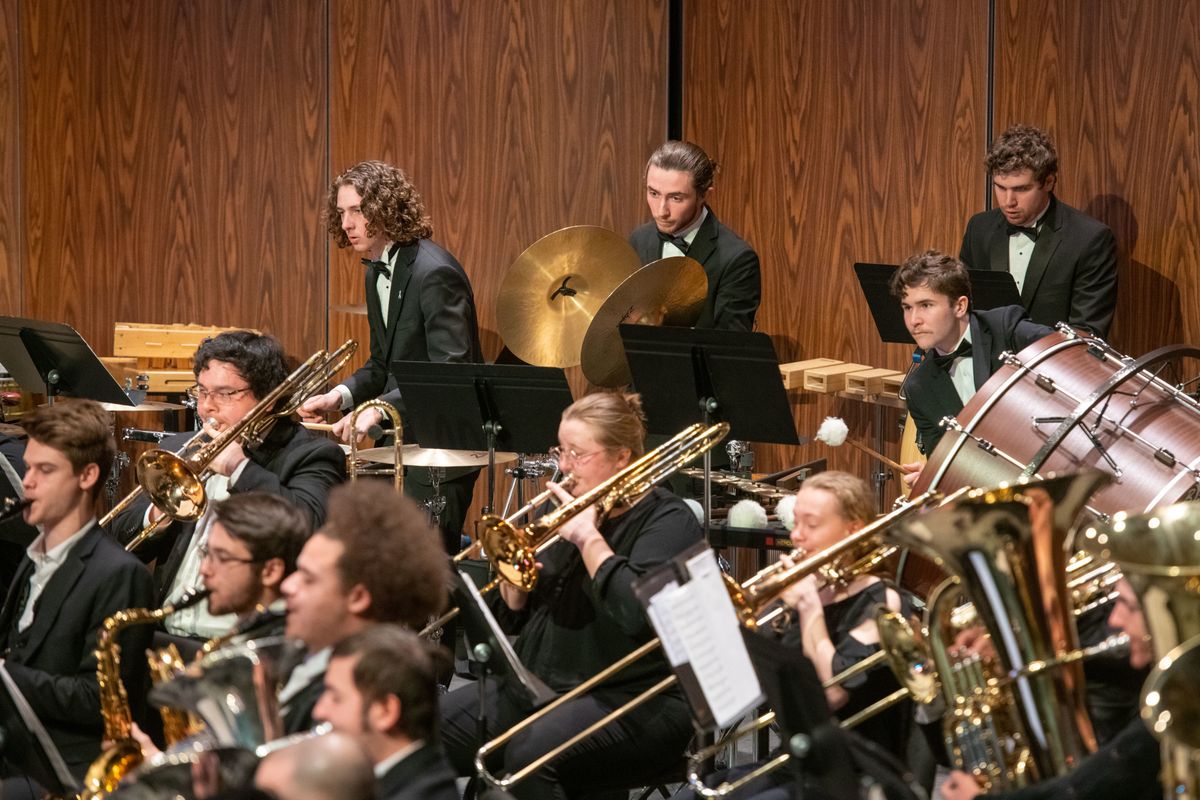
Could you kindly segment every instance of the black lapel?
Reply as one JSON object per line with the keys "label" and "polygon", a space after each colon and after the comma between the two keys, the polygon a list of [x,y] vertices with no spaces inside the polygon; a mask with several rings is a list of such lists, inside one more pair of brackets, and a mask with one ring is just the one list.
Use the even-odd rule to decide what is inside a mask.
{"label": "black lapel", "polygon": [[710,208],[706,217],[698,230],[696,235],[688,249],[687,256],[703,264],[712,255],[716,248],[718,230],[716,218]]}
{"label": "black lapel", "polygon": [[1061,241],[1062,221],[1058,212],[1058,202],[1052,194],[1050,205],[1043,219],[1027,270],[1021,293],[1022,304],[1028,309],[1036,292],[1037,288],[1045,274],[1049,262]]}
{"label": "black lapel", "polygon": [[88,560],[101,537],[106,535],[98,525],[93,525],[91,529],[72,549],[60,567],[54,572],[37,601],[37,608],[33,623],[27,632],[28,636],[26,647],[29,653],[35,652],[56,621],[57,616],[76,583],[83,574]]}
{"label": "black lapel", "polygon": [[[420,240],[409,245],[401,247],[396,259],[391,284],[391,295],[389,303],[387,327],[388,331],[393,331],[407,295],[407,288],[412,275],[412,267],[420,245]],[[391,349],[393,344],[392,337],[387,338],[388,343],[385,355],[385,361],[390,362]]]}
{"label": "black lapel", "polygon": [[12,617],[16,612],[15,605],[28,583],[33,570],[33,562],[25,554],[9,588],[0,616],[0,643],[12,627]]}
{"label": "black lapel", "polygon": [[988,238],[989,269],[997,271],[1010,271],[1009,256],[1009,239],[1006,220],[1002,212],[998,212],[996,224]]}
{"label": "black lapel", "polygon": [[972,357],[973,379],[977,391],[992,373],[991,359],[992,347],[992,339],[990,331],[986,331],[980,324],[976,315],[972,312],[969,316],[969,333],[972,346]]}
{"label": "black lapel", "polygon": [[367,267],[364,280],[365,288],[364,294],[366,302],[368,319],[371,337],[382,342],[385,335],[385,326],[379,301],[374,271]]}

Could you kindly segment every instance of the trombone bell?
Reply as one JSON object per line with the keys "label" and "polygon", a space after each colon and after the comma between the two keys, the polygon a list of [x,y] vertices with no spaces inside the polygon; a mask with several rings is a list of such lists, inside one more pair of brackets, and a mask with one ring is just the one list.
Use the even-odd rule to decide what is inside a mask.
{"label": "trombone bell", "polygon": [[168,516],[179,521],[193,521],[199,519],[207,507],[207,499],[203,483],[184,459],[172,452],[164,450],[156,450],[148,453],[137,461],[136,468],[137,481],[145,490],[152,504],[163,511]]}

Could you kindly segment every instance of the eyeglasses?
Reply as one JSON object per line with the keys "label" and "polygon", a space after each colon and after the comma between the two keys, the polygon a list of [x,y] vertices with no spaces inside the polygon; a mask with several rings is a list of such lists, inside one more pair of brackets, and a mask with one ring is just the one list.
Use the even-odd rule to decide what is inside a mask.
{"label": "eyeglasses", "polygon": [[210,549],[207,543],[199,545],[198,550],[202,561],[210,558],[219,565],[225,565],[230,563],[251,564],[259,563],[259,559],[248,558],[244,558],[232,555],[224,551],[214,551]]}
{"label": "eyeglasses", "polygon": [[566,461],[578,465],[582,465],[603,451],[603,449],[591,452],[582,454],[570,449],[564,451],[561,447],[556,445],[548,449],[549,454],[559,463],[560,467]]}
{"label": "eyeglasses", "polygon": [[219,406],[227,405],[240,395],[251,391],[250,387],[239,389],[226,389],[210,391],[196,384],[188,388],[186,392],[188,396],[195,400],[202,401],[206,401],[210,399]]}

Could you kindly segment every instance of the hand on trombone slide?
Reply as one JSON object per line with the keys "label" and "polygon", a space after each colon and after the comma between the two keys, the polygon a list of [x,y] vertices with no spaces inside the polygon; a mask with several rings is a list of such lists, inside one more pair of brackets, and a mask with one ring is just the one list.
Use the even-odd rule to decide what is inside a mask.
{"label": "hand on trombone slide", "polygon": [[[591,504],[569,519],[556,531],[560,538],[576,546],[580,553],[590,576],[594,576],[602,563],[609,557],[613,555],[613,551],[598,529],[597,524],[598,518],[596,504]],[[564,504],[575,498],[560,484],[551,481],[546,484],[560,502]]]}
{"label": "hand on trombone slide", "polygon": [[[248,460],[240,441],[235,437],[230,443],[215,456],[209,464],[209,469],[214,473],[226,476],[231,476],[243,462]],[[211,439],[215,439],[226,426],[214,417],[205,421],[202,428],[203,432]]]}
{"label": "hand on trombone slide", "polygon": [[[323,430],[332,432],[339,440],[350,443],[350,425],[351,415],[347,414],[336,422],[329,424],[323,421],[325,412],[339,411],[342,403],[342,397],[335,389],[311,398],[300,407],[298,412],[305,426],[311,430]],[[378,438],[379,426],[384,418],[383,412],[370,407],[359,414],[355,424],[357,442],[361,443],[365,438]]]}

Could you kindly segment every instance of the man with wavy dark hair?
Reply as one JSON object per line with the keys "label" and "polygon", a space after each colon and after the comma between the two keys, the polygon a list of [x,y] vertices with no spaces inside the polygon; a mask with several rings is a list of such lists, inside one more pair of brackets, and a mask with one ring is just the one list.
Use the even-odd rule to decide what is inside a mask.
{"label": "man with wavy dark hair", "polygon": [[436,533],[417,506],[380,481],[360,481],[337,488],[331,495],[326,523],[308,539],[298,558],[296,571],[285,579],[281,587],[287,603],[286,635],[305,644],[307,659],[292,671],[280,695],[286,728],[291,732],[311,727],[311,711],[323,687],[322,678],[334,644],[377,623],[395,623],[418,630],[445,606],[450,575],[448,563]]}
{"label": "man with wavy dark hair", "polygon": [[1049,135],[1034,127],[1018,124],[1007,128],[993,143],[984,161],[991,179],[997,208],[974,215],[965,230],[959,257],[971,269],[1007,270],[1014,275],[1023,305],[1035,322],[1050,326],[1062,321],[1106,337],[1117,301],[1117,268],[1115,239],[1109,227],[1057,199],[1058,156]]}
{"label": "man with wavy dark hair", "polygon": [[[339,248],[352,247],[366,266],[365,287],[370,336],[370,359],[342,384],[304,404],[301,414],[314,421],[324,412],[348,410],[365,401],[379,397],[406,413],[390,368],[392,361],[482,362],[473,294],[468,276],[455,257],[431,240],[433,229],[419,193],[403,170],[379,161],[362,161],[335,178],[329,189],[324,217],[328,232]],[[449,471],[440,479],[440,495],[446,502],[441,518],[449,549],[455,552],[478,471]],[[409,494],[420,502],[435,495],[428,469],[409,469],[406,484]],[[384,421],[378,410],[370,409],[359,415],[355,436],[362,437],[374,426]],[[335,434],[349,442],[349,416],[335,424]]]}

